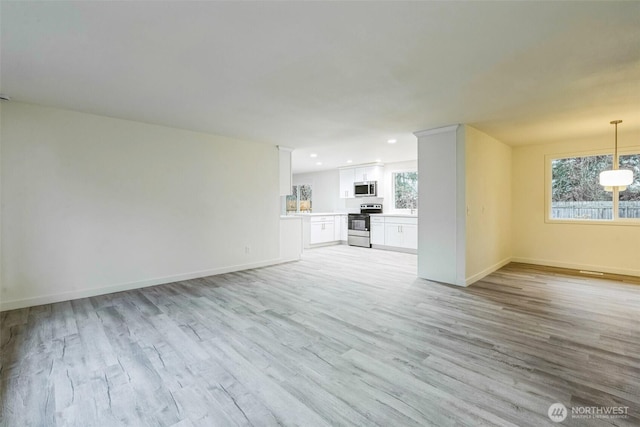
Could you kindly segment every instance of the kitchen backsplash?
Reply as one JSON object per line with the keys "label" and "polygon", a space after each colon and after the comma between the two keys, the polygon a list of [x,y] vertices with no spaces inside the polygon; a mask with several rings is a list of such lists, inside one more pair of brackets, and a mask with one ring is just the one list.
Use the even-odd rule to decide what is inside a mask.
{"label": "kitchen backsplash", "polygon": [[345,207],[349,212],[353,211],[355,212],[359,212],[360,206],[362,204],[368,204],[375,203],[384,205],[384,198],[380,197],[364,197],[360,198],[356,198],[342,199],[345,203]]}

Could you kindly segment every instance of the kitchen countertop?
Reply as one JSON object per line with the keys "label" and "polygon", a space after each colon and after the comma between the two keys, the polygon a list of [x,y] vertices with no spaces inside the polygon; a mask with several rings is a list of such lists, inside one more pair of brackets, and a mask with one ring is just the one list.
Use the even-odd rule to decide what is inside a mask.
{"label": "kitchen countertop", "polygon": [[297,216],[301,217],[312,216],[328,216],[343,215],[347,215],[347,213],[294,213],[296,214],[291,214],[286,216]]}
{"label": "kitchen countertop", "polygon": [[[327,212],[322,213],[298,213],[286,215],[282,215],[281,218],[302,217],[328,216],[345,215],[349,214],[346,212],[333,212],[335,213]],[[412,215],[410,214],[396,213],[384,213],[382,214],[369,214],[372,216],[398,217],[416,218],[418,217],[417,213]]]}
{"label": "kitchen countertop", "polygon": [[376,216],[395,217],[401,217],[414,218],[418,218],[418,215],[416,214],[411,215],[411,214],[394,213],[390,213],[388,214],[384,213],[382,214],[370,214],[370,216]]}

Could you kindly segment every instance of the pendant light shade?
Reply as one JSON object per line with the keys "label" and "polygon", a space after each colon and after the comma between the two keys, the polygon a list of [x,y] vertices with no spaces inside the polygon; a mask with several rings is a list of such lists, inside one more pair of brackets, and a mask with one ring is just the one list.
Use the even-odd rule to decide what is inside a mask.
{"label": "pendant light shade", "polygon": [[628,185],[632,184],[633,180],[633,171],[624,169],[623,170],[617,169],[619,170],[610,170],[604,171],[600,173],[599,178],[600,185],[604,186],[606,191],[611,191],[614,189],[611,187],[623,187],[617,189],[620,191],[624,191]]}
{"label": "pendant light shade", "polygon": [[623,121],[621,120],[614,120],[609,123],[615,125],[615,145],[613,161],[613,169],[601,172],[599,176],[599,181],[600,185],[604,186],[605,191],[613,191],[614,187],[621,191],[625,191],[628,185],[633,184],[633,171],[624,169],[618,169],[617,136],[617,125]]}

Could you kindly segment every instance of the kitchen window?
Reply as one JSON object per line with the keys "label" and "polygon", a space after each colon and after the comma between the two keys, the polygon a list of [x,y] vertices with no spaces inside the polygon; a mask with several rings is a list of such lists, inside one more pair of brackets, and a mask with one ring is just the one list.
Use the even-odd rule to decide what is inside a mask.
{"label": "kitchen window", "polygon": [[394,201],[394,208],[397,209],[413,210],[418,208],[418,175],[417,171],[412,171],[410,172],[397,172],[392,174]]}
{"label": "kitchen window", "polygon": [[312,186],[309,184],[303,184],[301,185],[294,185],[292,188],[292,194],[287,196],[286,197],[286,213],[312,213]]}
{"label": "kitchen window", "polygon": [[586,155],[566,157],[549,157],[547,163],[547,200],[548,204],[547,215],[548,220],[555,221],[612,223],[637,223],[640,218],[640,153],[627,153],[619,155],[619,168],[634,170],[634,182],[624,191],[607,192],[599,183],[599,175],[602,171],[611,169],[613,155],[606,153],[595,153]]}

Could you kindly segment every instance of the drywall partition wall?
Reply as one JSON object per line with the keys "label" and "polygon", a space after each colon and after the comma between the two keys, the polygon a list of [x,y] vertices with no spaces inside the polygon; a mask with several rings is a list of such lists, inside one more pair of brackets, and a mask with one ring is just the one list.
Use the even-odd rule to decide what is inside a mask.
{"label": "drywall partition wall", "polygon": [[303,250],[303,218],[299,216],[282,216],[280,219],[280,259],[284,262],[300,260]]}
{"label": "drywall partition wall", "polygon": [[2,107],[2,273],[1,308],[8,309],[197,277],[272,263],[279,259],[279,224],[278,151],[276,147],[176,129],[13,102]]}
{"label": "drywall partition wall", "polygon": [[[2,195],[2,146],[1,142],[2,134],[2,104],[8,101],[0,102],[0,205],[1,207]],[[2,281],[2,271],[3,273],[2,264],[2,227],[0,226],[0,310],[2,309],[1,305],[2,299],[2,288],[3,290]],[[0,207],[0,225],[2,224],[2,210]]]}
{"label": "drywall partition wall", "polygon": [[337,169],[324,171],[296,174],[293,175],[293,185],[297,185],[308,184],[312,185],[312,208],[313,212],[324,213],[335,212],[344,210],[344,204],[339,197],[339,173]]}
{"label": "drywall partition wall", "polygon": [[[573,155],[594,150],[612,150],[613,141],[611,133],[605,133],[593,137],[551,144],[514,147],[512,168],[513,228],[513,261],[569,268],[640,276],[640,225],[587,224],[573,223],[554,223],[545,221],[545,156],[558,154]],[[640,133],[626,130],[620,126],[618,138],[621,151],[633,148],[640,150]],[[605,122],[605,131],[610,131]]]}
{"label": "drywall partition wall", "polygon": [[511,147],[472,127],[465,125],[466,175],[466,284],[471,284],[505,265],[509,262],[512,254],[511,243],[511,212],[512,208],[511,197]]}
{"label": "drywall partition wall", "polygon": [[279,154],[279,190],[281,196],[286,196],[291,194],[292,188],[292,154],[293,148],[281,146],[278,146]]}
{"label": "drywall partition wall", "polygon": [[465,172],[464,127],[455,125],[416,133],[418,140],[419,215],[418,222],[418,276],[426,279],[465,286],[465,225],[464,216]]}

